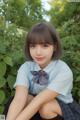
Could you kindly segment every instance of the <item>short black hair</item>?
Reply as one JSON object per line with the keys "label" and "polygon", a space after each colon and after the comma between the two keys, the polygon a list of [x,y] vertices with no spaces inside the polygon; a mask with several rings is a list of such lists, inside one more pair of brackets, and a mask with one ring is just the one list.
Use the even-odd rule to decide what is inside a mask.
{"label": "short black hair", "polygon": [[40,23],[39,23],[33,26],[29,32],[28,33],[26,38],[25,49],[25,54],[28,60],[32,60],[32,56],[31,58],[29,47],[30,49],[30,44],[46,44],[44,43],[48,44],[46,43],[53,45],[55,45],[53,46],[57,48],[56,49],[53,54],[52,58],[55,59],[59,59],[61,56],[62,52],[60,40],[59,36],[54,27],[54,25],[53,27],[50,23],[46,23],[42,22]]}

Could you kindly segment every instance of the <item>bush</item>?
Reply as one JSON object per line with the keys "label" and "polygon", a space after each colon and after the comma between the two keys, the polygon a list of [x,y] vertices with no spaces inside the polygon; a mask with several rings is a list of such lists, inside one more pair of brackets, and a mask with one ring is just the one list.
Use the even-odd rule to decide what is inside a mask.
{"label": "bush", "polygon": [[62,40],[63,54],[62,59],[67,62],[68,66],[69,65],[73,72],[74,81],[72,93],[75,99],[80,103],[80,31],[79,33],[80,29],[79,27],[80,23],[79,21],[77,22],[74,20],[70,20],[66,22],[65,23],[60,29],[59,27],[59,30]]}
{"label": "bush", "polygon": [[1,29],[0,34],[0,113],[2,113],[4,108],[4,106],[8,98],[12,95],[14,95],[14,92],[13,85],[16,79],[16,76],[18,68],[22,62],[24,62],[23,48],[24,38],[25,34],[24,36],[25,33],[24,32],[20,34],[19,31],[16,26],[13,25],[11,26],[6,29],[4,28],[5,29]]}

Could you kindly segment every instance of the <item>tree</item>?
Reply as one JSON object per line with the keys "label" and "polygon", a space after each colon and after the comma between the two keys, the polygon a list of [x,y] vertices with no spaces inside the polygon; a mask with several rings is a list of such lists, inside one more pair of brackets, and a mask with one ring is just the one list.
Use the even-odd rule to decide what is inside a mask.
{"label": "tree", "polygon": [[54,23],[55,25],[59,27],[59,26],[63,25],[63,23],[69,20],[74,19],[79,21],[80,17],[80,3],[76,2],[67,2],[67,0],[63,1],[64,0],[56,0],[58,1],[51,0],[53,1],[49,2],[51,6],[51,9],[48,13],[49,16],[50,14],[51,18],[50,22]]}
{"label": "tree", "polygon": [[60,35],[61,39],[61,41],[63,49],[63,54],[62,59],[68,63],[71,68],[73,72],[74,78],[73,97],[74,96],[76,100],[80,103],[80,85],[79,87],[80,81],[80,26],[79,28],[80,24],[80,3],[74,2],[70,2],[59,0],[55,1],[53,1],[49,4],[51,4],[51,9],[48,13],[51,17],[51,18],[50,22],[54,24],[56,27]]}
{"label": "tree", "polygon": [[12,24],[12,23],[19,27],[20,27],[24,28],[28,30],[28,28],[29,28],[35,23],[39,21],[42,21],[43,19],[43,11],[41,3],[41,0],[36,0],[38,1],[32,0],[33,1],[28,0],[24,1],[26,0],[16,0],[18,1],[12,0],[8,0],[6,1],[4,0],[2,6],[1,4],[1,9],[0,14],[1,12],[2,16],[4,16],[6,22],[7,20],[7,22]]}

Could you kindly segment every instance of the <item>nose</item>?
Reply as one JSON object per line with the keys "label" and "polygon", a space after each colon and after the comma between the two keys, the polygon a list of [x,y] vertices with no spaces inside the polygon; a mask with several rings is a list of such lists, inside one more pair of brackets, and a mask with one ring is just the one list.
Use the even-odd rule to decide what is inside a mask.
{"label": "nose", "polygon": [[39,55],[41,55],[41,47],[39,46],[37,46],[36,50],[36,54]]}

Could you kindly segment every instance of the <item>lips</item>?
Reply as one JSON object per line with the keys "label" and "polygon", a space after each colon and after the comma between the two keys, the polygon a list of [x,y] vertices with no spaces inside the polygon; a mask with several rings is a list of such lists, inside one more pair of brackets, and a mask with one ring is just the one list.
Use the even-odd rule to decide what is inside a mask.
{"label": "lips", "polygon": [[44,57],[36,57],[36,60],[40,61],[44,59]]}

